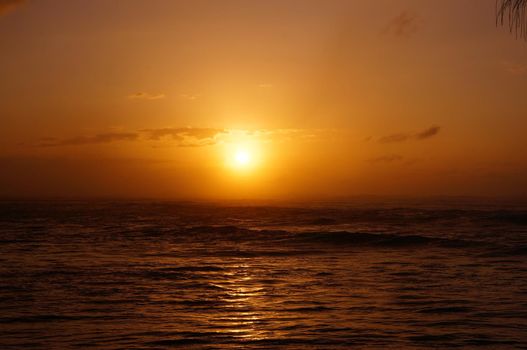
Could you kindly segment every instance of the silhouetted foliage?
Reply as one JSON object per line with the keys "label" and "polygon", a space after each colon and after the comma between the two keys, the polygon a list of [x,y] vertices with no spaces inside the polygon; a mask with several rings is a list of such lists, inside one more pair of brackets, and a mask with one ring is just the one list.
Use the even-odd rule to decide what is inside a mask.
{"label": "silhouetted foliage", "polygon": [[497,22],[504,26],[507,21],[510,31],[518,36],[522,37],[527,38],[527,0],[497,0]]}

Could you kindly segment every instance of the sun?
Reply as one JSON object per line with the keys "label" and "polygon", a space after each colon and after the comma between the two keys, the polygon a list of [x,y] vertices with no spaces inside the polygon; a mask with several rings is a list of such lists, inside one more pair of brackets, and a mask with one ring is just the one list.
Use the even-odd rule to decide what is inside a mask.
{"label": "sun", "polygon": [[249,167],[252,162],[252,157],[251,153],[247,150],[243,149],[239,149],[235,152],[234,157],[235,164],[239,167],[242,168]]}
{"label": "sun", "polygon": [[264,145],[258,137],[248,132],[240,131],[233,131],[226,137],[218,150],[221,152],[221,156],[224,160],[225,167],[231,174],[255,177],[264,170]]}
{"label": "sun", "polygon": [[238,170],[243,170],[245,171],[251,169],[254,165],[254,156],[250,149],[244,148],[236,148],[231,155],[231,160],[230,162],[232,167]]}
{"label": "sun", "polygon": [[251,173],[258,168],[261,162],[261,157],[260,153],[256,147],[252,144],[246,143],[242,143],[244,144],[231,145],[227,147],[225,155],[226,157],[226,166],[232,170],[238,173],[243,174],[247,174]]}

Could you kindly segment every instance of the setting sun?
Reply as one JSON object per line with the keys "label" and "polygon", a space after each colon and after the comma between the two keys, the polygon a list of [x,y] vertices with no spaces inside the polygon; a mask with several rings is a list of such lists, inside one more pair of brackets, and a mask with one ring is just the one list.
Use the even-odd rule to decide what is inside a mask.
{"label": "setting sun", "polygon": [[250,165],[251,161],[251,154],[246,150],[240,149],[242,150],[238,150],[235,154],[235,163],[240,167],[246,167]]}
{"label": "setting sun", "polygon": [[222,150],[225,161],[225,166],[232,171],[239,174],[254,174],[255,169],[264,170],[260,168],[262,167],[264,151],[263,144],[263,140],[258,136],[246,130],[230,130],[227,134],[223,136],[222,143]]}
{"label": "setting sun", "polygon": [[237,146],[233,147],[227,151],[227,162],[229,167],[237,171],[247,171],[252,169],[255,167],[256,159],[255,154],[253,149],[248,146],[245,145],[241,146]]}

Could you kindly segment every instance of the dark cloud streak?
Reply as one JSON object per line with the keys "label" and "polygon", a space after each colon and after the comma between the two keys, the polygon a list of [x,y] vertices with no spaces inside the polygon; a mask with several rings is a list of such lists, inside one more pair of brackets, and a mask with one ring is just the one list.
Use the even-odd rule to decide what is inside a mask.
{"label": "dark cloud streak", "polygon": [[396,143],[403,142],[407,141],[410,137],[410,135],[404,134],[392,134],[394,135],[390,135],[382,137],[379,140],[380,143]]}
{"label": "dark cloud streak", "polygon": [[183,128],[172,128],[150,129],[146,129],[141,131],[147,134],[150,140],[160,140],[164,138],[170,138],[176,140],[182,140],[186,138],[191,138],[199,140],[208,139],[212,139],[221,134],[227,132],[223,129],[207,128],[196,128],[187,127]]}
{"label": "dark cloud streak", "polygon": [[439,126],[433,126],[415,135],[415,138],[419,140],[424,140],[435,136],[438,135],[441,129]]}
{"label": "dark cloud streak", "polygon": [[197,147],[213,145],[217,143],[217,137],[221,134],[226,133],[224,129],[206,128],[197,128],[186,127],[182,128],[172,128],[150,129],[141,130],[137,132],[126,132],[104,133],[91,136],[81,136],[61,139],[57,138],[42,138],[40,143],[36,146],[41,147],[80,146],[88,145],[105,144],[116,142],[130,141],[138,141],[144,139],[151,141],[162,141],[167,140],[176,142],[178,147]]}
{"label": "dark cloud streak", "polygon": [[415,134],[399,133],[381,137],[377,142],[385,144],[390,143],[400,143],[412,140],[422,141],[423,140],[429,139],[438,135],[441,131],[441,127],[437,126],[433,126],[422,131]]}
{"label": "dark cloud streak", "polygon": [[416,33],[419,29],[419,21],[418,17],[414,14],[405,11],[400,14],[392,19],[385,28],[383,32],[390,35],[397,37],[408,37]]}
{"label": "dark cloud streak", "polygon": [[46,138],[42,140],[45,141],[41,143],[37,146],[46,147],[71,146],[87,145],[96,144],[103,144],[115,142],[120,141],[134,141],[139,138],[139,134],[135,133],[105,133],[92,136],[82,136],[70,138],[62,139]]}
{"label": "dark cloud streak", "polygon": [[373,163],[390,163],[402,161],[405,158],[400,155],[394,154],[390,155],[388,155],[382,156],[368,160],[368,162]]}
{"label": "dark cloud streak", "polygon": [[166,95],[163,93],[153,94],[146,92],[138,92],[128,96],[129,99],[138,100],[156,100],[165,99]]}

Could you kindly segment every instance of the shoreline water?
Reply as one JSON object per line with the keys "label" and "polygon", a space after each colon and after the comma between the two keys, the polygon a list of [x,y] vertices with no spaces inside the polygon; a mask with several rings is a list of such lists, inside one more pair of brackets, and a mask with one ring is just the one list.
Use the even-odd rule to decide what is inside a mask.
{"label": "shoreline water", "polygon": [[527,210],[515,207],[480,205],[463,209],[436,204],[427,206],[314,206],[300,207],[238,206],[138,201],[53,201],[0,203],[0,303],[1,347],[7,349],[91,347],[105,349],[127,348],[242,349],[397,348],[401,349],[438,348],[519,348],[526,347],[527,301]]}

